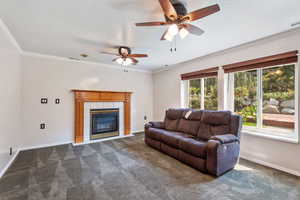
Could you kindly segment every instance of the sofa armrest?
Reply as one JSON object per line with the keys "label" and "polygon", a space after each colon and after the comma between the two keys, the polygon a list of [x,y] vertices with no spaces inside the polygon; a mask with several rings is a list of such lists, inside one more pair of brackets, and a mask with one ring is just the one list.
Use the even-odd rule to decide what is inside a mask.
{"label": "sofa armrest", "polygon": [[229,139],[232,137],[224,137],[223,140],[220,138],[212,139],[207,142],[207,158],[206,167],[208,172],[213,175],[218,176],[219,176],[232,169],[233,169],[237,162],[239,157],[240,148],[239,141],[235,139],[233,140]]}
{"label": "sofa armrest", "polygon": [[164,129],[165,127],[165,126],[164,122],[150,122],[146,124],[145,123],[145,128],[148,129],[151,127],[155,128]]}
{"label": "sofa armrest", "polygon": [[235,142],[239,142],[238,136],[237,138],[235,135],[231,134],[226,134],[224,135],[219,135],[213,136],[209,139],[212,140],[216,140],[220,142],[221,144],[225,144]]}

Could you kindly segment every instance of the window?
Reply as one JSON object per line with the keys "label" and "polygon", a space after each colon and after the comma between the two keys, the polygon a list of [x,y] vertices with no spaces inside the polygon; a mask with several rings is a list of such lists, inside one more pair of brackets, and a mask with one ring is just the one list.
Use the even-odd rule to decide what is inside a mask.
{"label": "window", "polygon": [[257,122],[257,70],[253,70],[255,71],[239,72],[234,73],[234,112],[235,112],[243,116],[244,121],[244,125],[249,126],[255,126],[256,128]]}
{"label": "window", "polygon": [[233,76],[235,80],[228,84],[234,84],[233,88],[234,110],[237,113],[243,116],[243,120],[244,128],[249,129],[255,129],[264,130],[269,133],[275,134],[278,133],[288,135],[295,132],[296,112],[295,104],[296,98],[295,90],[296,76],[295,67],[294,63],[289,65],[277,66],[252,70],[248,71],[230,73],[229,76]]}
{"label": "window", "polygon": [[217,79],[216,77],[213,77],[209,78],[204,78],[204,109],[209,110],[218,110],[217,95]]}
{"label": "window", "polygon": [[207,78],[203,78],[199,79],[189,80],[189,87],[188,85],[189,91],[189,107],[195,109],[218,110],[217,95],[217,78],[215,77],[209,77]]}
{"label": "window", "polygon": [[189,83],[189,107],[195,109],[200,109],[201,107],[201,79],[198,79],[194,80],[190,80]]}

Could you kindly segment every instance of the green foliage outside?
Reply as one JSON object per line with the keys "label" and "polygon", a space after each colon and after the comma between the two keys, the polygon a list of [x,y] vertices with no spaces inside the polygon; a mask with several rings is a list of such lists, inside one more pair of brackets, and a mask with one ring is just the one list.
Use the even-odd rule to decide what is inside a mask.
{"label": "green foliage outside", "polygon": [[283,101],[290,100],[294,99],[295,93],[295,69],[294,65],[288,65],[290,66],[281,67],[277,67],[266,69],[263,70],[263,90],[264,92],[263,97],[264,101],[267,101],[271,99],[275,99],[279,102],[278,107],[279,111],[281,112],[283,108],[282,108],[281,104]]}
{"label": "green foliage outside", "polygon": [[201,80],[199,79],[195,79],[197,80],[190,80],[189,83],[190,84],[189,91],[189,99],[190,97],[189,107],[195,109],[200,109],[201,105],[200,103],[201,93],[201,88],[200,83],[201,85]]}
{"label": "green foliage outside", "polygon": [[215,78],[205,78],[204,82],[205,90],[205,101],[204,106],[206,110],[216,110],[218,109],[217,96],[217,78],[213,77]]}
{"label": "green foliage outside", "polygon": [[[217,100],[217,80],[214,76],[213,78],[205,78],[204,81],[204,103],[205,109],[210,110],[217,110],[217,105],[218,107]],[[195,109],[200,109],[201,107],[201,79],[198,79],[194,80],[190,80],[189,85],[190,83],[189,92],[189,99],[190,97],[189,107]]]}
{"label": "green foliage outside", "polygon": [[252,71],[242,72],[238,72],[234,74],[234,98],[235,96],[234,102],[235,112],[239,113],[243,118],[244,122],[253,123],[254,126],[256,126],[257,116],[256,117],[257,111],[257,72],[258,71],[254,70]]}
{"label": "green foliage outside", "polygon": [[[288,66],[280,67],[276,67],[263,69],[262,73],[263,98],[264,104],[268,104],[272,98],[278,102],[278,104],[276,107],[280,113],[282,110],[281,103],[288,100],[294,99],[295,91],[295,68],[293,64]],[[243,116],[244,122],[250,125],[256,125],[257,117],[256,118],[257,110],[257,69],[252,71],[242,72],[235,73],[235,111]]]}

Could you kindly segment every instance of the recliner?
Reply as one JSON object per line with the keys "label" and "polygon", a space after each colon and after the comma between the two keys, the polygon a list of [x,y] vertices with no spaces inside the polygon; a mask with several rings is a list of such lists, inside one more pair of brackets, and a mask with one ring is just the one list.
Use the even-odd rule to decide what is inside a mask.
{"label": "recliner", "polygon": [[145,143],[148,145],[165,153],[201,171],[209,173],[213,175],[218,176],[234,168],[234,167],[238,160],[240,147],[239,143],[242,124],[242,118],[238,115],[233,114],[229,111],[211,111],[203,110],[181,109],[170,109],[166,111],[165,121],[161,122],[150,122],[145,125]]}

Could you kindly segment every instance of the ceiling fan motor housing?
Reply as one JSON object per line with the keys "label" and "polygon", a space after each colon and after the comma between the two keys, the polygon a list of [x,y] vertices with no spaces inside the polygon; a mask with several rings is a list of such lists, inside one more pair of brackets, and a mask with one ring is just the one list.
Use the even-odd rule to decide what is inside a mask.
{"label": "ceiling fan motor housing", "polygon": [[123,55],[124,53],[124,51],[126,55],[131,54],[131,49],[130,48],[125,46],[120,46],[122,47],[119,47],[118,51],[120,55]]}
{"label": "ceiling fan motor housing", "polygon": [[[181,2],[179,1],[172,1],[172,4],[174,8],[179,16],[185,16],[188,12],[185,5]],[[166,21],[172,21],[167,17],[165,15]]]}

